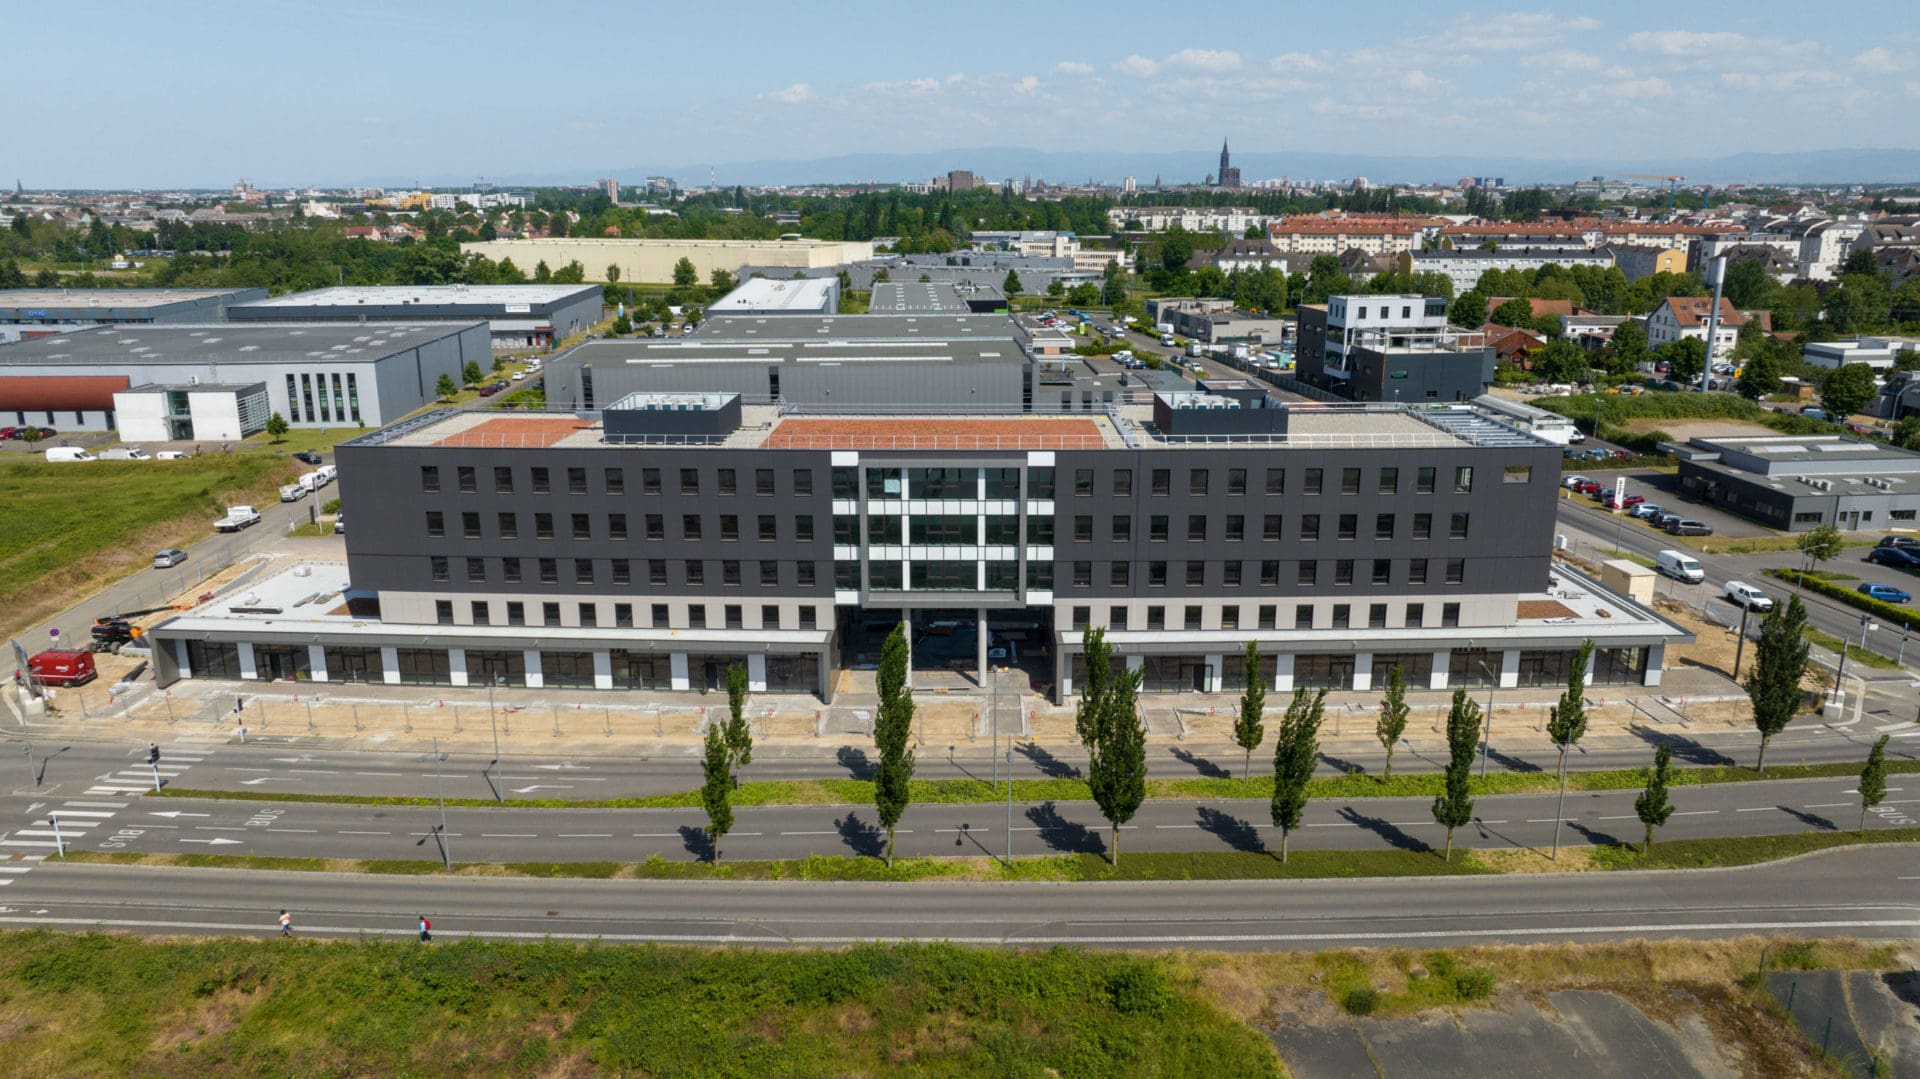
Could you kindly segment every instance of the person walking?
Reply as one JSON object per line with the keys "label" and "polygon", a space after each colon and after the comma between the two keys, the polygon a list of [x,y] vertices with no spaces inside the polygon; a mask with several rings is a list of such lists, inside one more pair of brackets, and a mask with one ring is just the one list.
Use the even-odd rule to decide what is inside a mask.
{"label": "person walking", "polygon": [[431,921],[423,914],[419,916],[419,938],[421,942],[431,942]]}
{"label": "person walking", "polygon": [[282,909],[279,914],[278,920],[282,938],[291,938],[293,935],[291,927],[291,916],[287,910]]}

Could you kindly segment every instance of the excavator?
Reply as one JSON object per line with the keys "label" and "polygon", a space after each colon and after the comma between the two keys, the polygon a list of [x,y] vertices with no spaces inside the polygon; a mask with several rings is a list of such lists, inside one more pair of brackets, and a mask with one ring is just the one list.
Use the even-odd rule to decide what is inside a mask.
{"label": "excavator", "polygon": [[186,608],[169,605],[158,607],[134,610],[101,616],[96,618],[90,630],[92,640],[90,650],[94,652],[118,652],[124,646],[138,641],[146,635],[144,627],[134,623],[133,619],[152,613],[173,611]]}

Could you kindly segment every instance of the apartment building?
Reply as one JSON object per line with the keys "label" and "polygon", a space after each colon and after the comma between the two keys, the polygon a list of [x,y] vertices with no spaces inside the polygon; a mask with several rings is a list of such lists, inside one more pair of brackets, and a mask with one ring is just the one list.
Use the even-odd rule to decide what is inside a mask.
{"label": "apartment building", "polygon": [[1405,294],[1333,296],[1324,304],[1300,305],[1295,374],[1305,383],[1353,401],[1414,402],[1467,402],[1484,394],[1494,375],[1495,357],[1482,333],[1448,325],[1446,298]]}

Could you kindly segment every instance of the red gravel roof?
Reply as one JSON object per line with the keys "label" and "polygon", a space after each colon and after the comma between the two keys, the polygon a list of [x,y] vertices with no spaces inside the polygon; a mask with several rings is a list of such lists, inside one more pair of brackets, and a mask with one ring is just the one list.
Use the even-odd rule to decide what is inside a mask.
{"label": "red gravel roof", "polygon": [[967,419],[923,417],[911,419],[785,419],[767,437],[765,445],[771,448],[912,449],[1073,449],[1104,448],[1107,444],[1098,424],[1091,419],[1039,418]]}
{"label": "red gravel roof", "polygon": [[125,376],[0,376],[0,411],[109,411],[113,409],[113,393],[129,388],[129,379]]}
{"label": "red gravel roof", "polygon": [[590,428],[592,424],[570,417],[525,416],[493,418],[438,441],[434,445],[452,447],[551,447],[577,431]]}

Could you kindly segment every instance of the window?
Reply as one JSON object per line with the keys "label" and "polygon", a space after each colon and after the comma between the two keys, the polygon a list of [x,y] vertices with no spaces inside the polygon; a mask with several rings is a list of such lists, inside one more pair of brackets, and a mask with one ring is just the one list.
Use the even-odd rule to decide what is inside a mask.
{"label": "window", "polygon": [[704,587],[705,581],[704,561],[698,560],[690,560],[685,563],[686,581],[689,586]]}
{"label": "window", "polygon": [[1423,494],[1431,494],[1435,492],[1436,470],[1433,466],[1422,466],[1417,469],[1416,478],[1416,493]]}
{"label": "window", "polygon": [[1376,514],[1375,539],[1388,540],[1393,538],[1395,530],[1395,514]]}
{"label": "window", "polygon": [[662,491],[661,469],[657,468],[642,468],[642,494],[657,495]]}
{"label": "window", "polygon": [[1075,561],[1072,565],[1072,586],[1076,588],[1086,588],[1091,586],[1092,574],[1092,561]]}
{"label": "window", "polygon": [[650,613],[651,625],[655,628],[668,628],[670,623],[669,605],[661,603],[650,604]]}
{"label": "window", "polygon": [[1228,542],[1240,542],[1244,540],[1245,524],[1245,516],[1236,514],[1227,516],[1225,526],[1225,537]]}
{"label": "window", "polygon": [[722,568],[722,577],[721,582],[723,586],[738,586],[742,583],[741,572],[741,563],[737,560],[723,560],[721,564]]}
{"label": "window", "polygon": [[682,539],[690,541],[699,541],[702,537],[701,517],[697,514],[683,514],[682,519]]}
{"label": "window", "polygon": [[1222,585],[1228,588],[1237,588],[1242,584],[1243,564],[1237,560],[1231,560],[1223,563],[1223,574]]}
{"label": "window", "polygon": [[1239,630],[1240,612],[1240,607],[1236,605],[1227,605],[1221,609],[1219,628],[1223,630]]}
{"label": "window", "polygon": [[513,473],[511,467],[503,466],[497,466],[493,469],[494,475],[494,493],[511,493],[513,489]]}
{"label": "window", "polygon": [[1055,471],[1050,467],[1036,467],[1027,470],[1027,497],[1035,499],[1051,499],[1054,493]]}
{"label": "window", "polygon": [[633,605],[629,603],[615,603],[614,608],[614,624],[618,627],[630,627],[634,626],[633,615]]}
{"label": "window", "polygon": [[[1017,517],[996,515],[988,517],[987,543],[994,545],[1011,545],[1017,543]],[[1054,538],[1054,521],[1052,517],[1036,515],[1027,518],[1027,543],[1036,546],[1051,546]]]}
{"label": "window", "polygon": [[1457,603],[1443,603],[1441,626],[1445,628],[1457,628],[1460,624],[1460,613],[1461,605]]}
{"label": "window", "polygon": [[796,573],[796,585],[805,588],[810,588],[814,586],[816,573],[815,562],[803,560],[795,563]]}
{"label": "window", "polygon": [[435,582],[446,582],[450,581],[449,559],[445,556],[430,556],[430,562],[431,580]]}
{"label": "window", "polygon": [[1197,542],[1206,540],[1207,528],[1207,520],[1204,515],[1194,514],[1188,516],[1187,533],[1189,542]]}
{"label": "window", "polygon": [[1119,561],[1111,563],[1110,570],[1110,586],[1118,589],[1123,589],[1130,586],[1130,562]]}
{"label": "window", "polygon": [[780,629],[780,608],[776,605],[762,605],[760,615],[761,620],[760,629]]}
{"label": "window", "polygon": [[1186,605],[1183,612],[1183,629],[1195,631],[1202,629],[1203,617],[1203,611],[1200,605]]}
{"label": "window", "polygon": [[1093,493],[1094,473],[1092,469],[1075,469],[1074,494],[1078,497],[1084,497],[1089,496]]}
{"label": "window", "polygon": [[1030,590],[1043,591],[1051,591],[1053,587],[1053,563],[1049,561],[1030,561],[1027,565],[1027,586]]}
{"label": "window", "polygon": [[1351,609],[1349,604],[1334,604],[1332,608],[1332,618],[1331,622],[1332,628],[1339,629],[1350,628],[1351,616]]}
{"label": "window", "polygon": [[1380,558],[1372,560],[1371,583],[1375,585],[1385,585],[1390,583],[1391,560]]}
{"label": "window", "polygon": [[486,582],[485,559],[477,557],[466,557],[467,579],[469,583],[482,583]]}
{"label": "window", "polygon": [[1411,603],[1406,606],[1403,623],[1406,628],[1421,628],[1424,624],[1424,605],[1420,603]]}
{"label": "window", "polygon": [[1115,542],[1129,542],[1131,537],[1131,517],[1126,515],[1114,515],[1111,520],[1111,539]]}
{"label": "window", "polygon": [[1090,542],[1092,537],[1092,517],[1087,515],[1076,515],[1074,519],[1074,541],[1079,542]]}
{"label": "window", "polygon": [[[762,468],[755,471],[755,489],[757,495],[773,495],[775,491],[774,469]],[[777,618],[774,622],[777,626]]]}
{"label": "window", "polygon": [[683,495],[697,495],[699,491],[699,478],[697,469],[691,468],[681,468],[680,473],[680,490]]}
{"label": "window", "polygon": [[1228,495],[1246,495],[1247,477],[1247,470],[1243,468],[1230,468],[1228,472],[1227,491]]}
{"label": "window", "polygon": [[1153,469],[1150,474],[1150,494],[1155,495],[1167,495],[1170,491],[1170,469]]}
{"label": "window", "polygon": [[1446,559],[1445,574],[1445,584],[1464,584],[1464,574],[1465,560],[1460,558]]}
{"label": "window", "polygon": [[560,604],[556,602],[543,602],[542,607],[542,624],[551,627],[561,625],[560,610]]}
{"label": "window", "polygon": [[1265,494],[1270,495],[1283,495],[1285,490],[1285,468],[1266,468],[1265,473]]}
{"label": "window", "polygon": [[611,571],[612,583],[619,585],[631,585],[631,565],[629,559],[621,558],[613,558],[611,562]]}
{"label": "window", "polygon": [[1279,568],[1280,564],[1278,560],[1264,560],[1260,563],[1261,585],[1269,587],[1273,587],[1279,585]]}
{"label": "window", "polygon": [[1204,575],[1205,563],[1201,561],[1188,561],[1185,565],[1185,582],[1188,587],[1204,587],[1205,579]]}
{"label": "window", "polygon": [[1311,587],[1317,584],[1317,562],[1312,560],[1301,560],[1297,565],[1296,584],[1301,587]]}
{"label": "window", "polygon": [[757,534],[759,542],[775,542],[777,538],[776,518],[772,515],[758,515],[757,522]]}
{"label": "window", "polygon": [[1344,495],[1359,494],[1362,469],[1355,467],[1350,467],[1342,469],[1342,480],[1341,493]]}
{"label": "window", "polygon": [[576,584],[593,584],[595,579],[593,559],[578,558],[574,560],[574,576]]}
{"label": "window", "polygon": [[705,629],[707,624],[706,611],[705,605],[694,604],[689,606],[687,614],[687,622],[688,628],[697,629]]}
{"label": "window", "polygon": [[470,606],[471,625],[484,626],[490,624],[490,616],[489,603],[485,601],[471,601]]}
{"label": "window", "polygon": [[1342,540],[1351,540],[1357,538],[1357,520],[1358,514],[1349,514],[1338,515],[1338,538]]}
{"label": "window", "polygon": [[1519,465],[1508,465],[1503,468],[1502,480],[1503,484],[1528,484],[1531,480],[1531,466]]}
{"label": "window", "polygon": [[543,512],[534,514],[535,518],[536,539],[554,539],[554,531],[553,514]]}
{"label": "window", "polygon": [[1399,468],[1395,467],[1384,467],[1379,470],[1378,477],[1378,494],[1392,495],[1397,493],[1398,477]]}
{"label": "window", "polygon": [[570,515],[572,538],[576,540],[591,540],[590,515],[585,513],[575,513]]}
{"label": "window", "polygon": [[624,494],[624,473],[622,468],[616,467],[609,467],[604,469],[604,482],[606,493],[610,495],[619,495]]}
{"label": "window", "polygon": [[1153,587],[1165,587],[1167,583],[1167,563],[1163,561],[1152,561],[1148,563],[1149,572],[1148,577],[1148,586]]}
{"label": "window", "polygon": [[549,468],[539,466],[530,468],[531,488],[533,493],[540,494],[549,494],[551,489]]}
{"label": "window", "polygon": [[457,486],[458,491],[462,493],[477,493],[477,486],[476,469],[471,466],[458,466],[456,470]]}
{"label": "window", "polygon": [[1417,513],[1413,515],[1412,538],[1419,540],[1431,539],[1432,523],[1432,513]]}
{"label": "window", "polygon": [[557,559],[553,558],[539,558],[538,564],[540,584],[558,584]]}
{"label": "window", "polygon": [[759,576],[761,586],[765,588],[777,588],[779,584],[778,568],[779,562],[770,559],[759,562]]}
{"label": "window", "polygon": [[1155,605],[1147,607],[1147,629],[1152,630],[1165,630],[1165,607]]}
{"label": "window", "polygon": [[867,540],[870,545],[899,545],[902,541],[902,518],[897,516],[876,516],[868,517]]}
{"label": "window", "polygon": [[1368,605],[1368,628],[1387,628],[1387,604],[1381,603]]}
{"label": "window", "polygon": [[811,469],[793,469],[792,476],[792,487],[794,495],[811,495],[813,491],[812,476]]}
{"label": "window", "polygon": [[1209,492],[1210,474],[1208,469],[1200,468],[1190,469],[1189,484],[1189,494],[1193,496],[1206,496]]}
{"label": "window", "polygon": [[1469,466],[1455,467],[1455,472],[1453,489],[1454,493],[1470,493],[1473,485],[1473,469]]}
{"label": "window", "polygon": [[1301,516],[1301,529],[1300,540],[1307,542],[1318,541],[1320,532],[1320,514],[1307,514]]}
{"label": "window", "polygon": [[645,514],[643,519],[644,537],[648,540],[664,540],[664,520],[663,515],[655,513]]}
{"label": "window", "polygon": [[803,605],[798,610],[798,620],[799,628],[803,630],[811,630],[817,628],[815,607],[808,605]]}
{"label": "window", "polygon": [[798,515],[794,518],[795,530],[794,538],[796,542],[807,543],[814,542],[814,519],[812,515]]}
{"label": "window", "polygon": [[1468,539],[1469,514],[1462,512],[1451,513],[1449,539]]}
{"label": "window", "polygon": [[717,470],[717,487],[719,495],[733,495],[737,493],[737,474],[735,469],[729,468],[722,468]]}
{"label": "window", "polygon": [[1314,612],[1314,604],[1297,604],[1295,610],[1294,628],[1301,630],[1309,630],[1313,628]]}
{"label": "window", "polygon": [[436,624],[449,625],[453,624],[453,605],[451,601],[439,600],[435,602]]}
{"label": "window", "polygon": [[1090,607],[1084,606],[1073,606],[1070,611],[1071,625],[1073,630],[1085,630],[1090,622]]}
{"label": "window", "polygon": [[517,601],[508,601],[506,605],[507,619],[507,624],[511,626],[525,626],[525,607],[523,602]]}
{"label": "window", "polygon": [[439,493],[440,487],[439,470],[437,466],[420,466],[422,492],[428,493]]}
{"label": "window", "polygon": [[503,580],[508,583],[519,583],[522,579],[521,559],[517,557],[502,557]]}
{"label": "window", "polygon": [[1128,627],[1129,614],[1127,606],[1116,606],[1109,608],[1108,625],[1109,630],[1125,631]]}
{"label": "window", "polygon": [[588,493],[586,468],[582,467],[569,467],[566,469],[569,493],[575,495],[583,495]]}
{"label": "window", "polygon": [[649,559],[648,564],[648,583],[652,586],[665,586],[667,582],[667,562],[663,559]]}
{"label": "window", "polygon": [[1323,478],[1323,468],[1307,468],[1305,472],[1305,481],[1304,488],[1306,494],[1317,495],[1322,494]]}
{"label": "window", "polygon": [[597,603],[579,603],[577,611],[579,625],[583,627],[597,627]]}
{"label": "window", "polygon": [[1339,586],[1349,586],[1353,584],[1354,570],[1354,559],[1340,559],[1335,561],[1335,584]]}
{"label": "window", "polygon": [[445,535],[444,515],[441,511],[430,510],[425,513],[426,532],[428,537],[441,537]]}
{"label": "window", "polygon": [[1282,540],[1282,516],[1278,514],[1266,514],[1263,519],[1263,540],[1270,542],[1276,542]]}
{"label": "window", "polygon": [[1133,487],[1133,474],[1131,469],[1116,469],[1112,474],[1112,493],[1116,496],[1131,496]]}
{"label": "window", "polygon": [[1426,584],[1428,577],[1428,560],[1423,558],[1409,560],[1407,584]]}
{"label": "window", "polygon": [[1169,519],[1166,515],[1154,515],[1149,517],[1149,540],[1153,542],[1164,542],[1168,539]]}
{"label": "window", "polygon": [[858,470],[851,467],[840,467],[831,469],[830,478],[832,497],[836,499],[852,499],[858,496]]}

